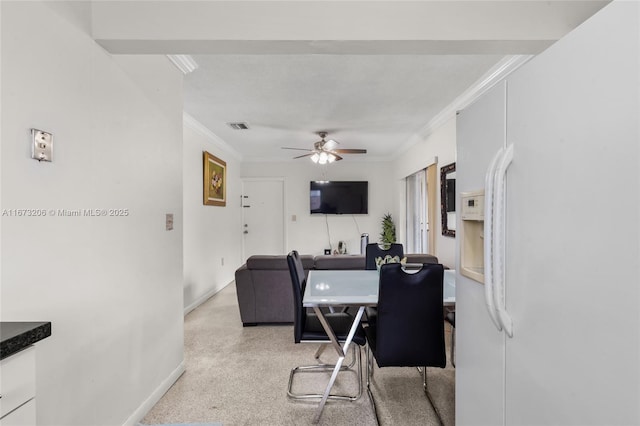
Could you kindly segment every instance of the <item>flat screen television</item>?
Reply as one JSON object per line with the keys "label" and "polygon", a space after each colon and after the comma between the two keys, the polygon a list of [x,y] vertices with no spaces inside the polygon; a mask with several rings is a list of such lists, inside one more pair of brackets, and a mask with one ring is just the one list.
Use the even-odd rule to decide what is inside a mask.
{"label": "flat screen television", "polygon": [[368,181],[310,181],[310,214],[368,214]]}

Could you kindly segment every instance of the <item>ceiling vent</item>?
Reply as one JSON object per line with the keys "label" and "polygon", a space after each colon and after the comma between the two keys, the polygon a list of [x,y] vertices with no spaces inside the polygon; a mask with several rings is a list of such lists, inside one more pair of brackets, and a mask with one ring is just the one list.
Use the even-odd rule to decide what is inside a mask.
{"label": "ceiling vent", "polygon": [[248,123],[242,122],[229,122],[231,123],[227,123],[232,129],[237,130],[248,130],[249,128],[247,124]]}

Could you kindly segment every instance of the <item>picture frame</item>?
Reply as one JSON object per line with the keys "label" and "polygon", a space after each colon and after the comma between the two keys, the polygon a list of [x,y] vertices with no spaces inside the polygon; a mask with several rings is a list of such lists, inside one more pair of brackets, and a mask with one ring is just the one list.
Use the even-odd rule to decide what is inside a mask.
{"label": "picture frame", "polygon": [[222,206],[226,206],[227,191],[226,186],[226,162],[206,151],[203,151],[203,205]]}
{"label": "picture frame", "polygon": [[441,215],[442,235],[450,237],[456,237],[456,232],[455,228],[456,222],[456,202],[455,197],[456,167],[456,162],[441,167],[440,183],[441,187]]}

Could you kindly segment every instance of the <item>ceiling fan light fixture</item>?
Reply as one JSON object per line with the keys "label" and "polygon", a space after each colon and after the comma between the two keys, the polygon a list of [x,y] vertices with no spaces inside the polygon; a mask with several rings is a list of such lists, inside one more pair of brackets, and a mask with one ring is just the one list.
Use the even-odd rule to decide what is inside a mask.
{"label": "ceiling fan light fixture", "polygon": [[327,134],[326,132],[318,132],[318,134],[321,138],[321,140],[314,143],[312,149],[308,149],[288,147],[281,147],[283,149],[307,151],[307,154],[296,156],[294,159],[309,157],[313,163],[324,165],[332,163],[343,159],[342,154],[367,154],[367,149],[338,149],[339,143],[332,139],[326,140]]}
{"label": "ceiling fan light fixture", "polygon": [[327,151],[330,151],[336,148],[337,148],[338,144],[339,143],[332,139],[329,140],[323,143],[322,148]]}

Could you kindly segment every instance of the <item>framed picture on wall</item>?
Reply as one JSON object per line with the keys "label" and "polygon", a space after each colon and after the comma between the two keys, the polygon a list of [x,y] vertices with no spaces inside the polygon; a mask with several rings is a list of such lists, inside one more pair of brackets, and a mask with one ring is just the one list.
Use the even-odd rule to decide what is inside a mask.
{"label": "framed picture on wall", "polygon": [[203,175],[204,179],[203,186],[204,190],[203,195],[203,205],[226,206],[226,162],[205,151],[203,153]]}
{"label": "framed picture on wall", "polygon": [[456,163],[452,163],[441,168],[441,177],[440,181],[441,185],[441,211],[442,235],[451,237],[455,237],[456,233],[456,210],[455,201]]}

